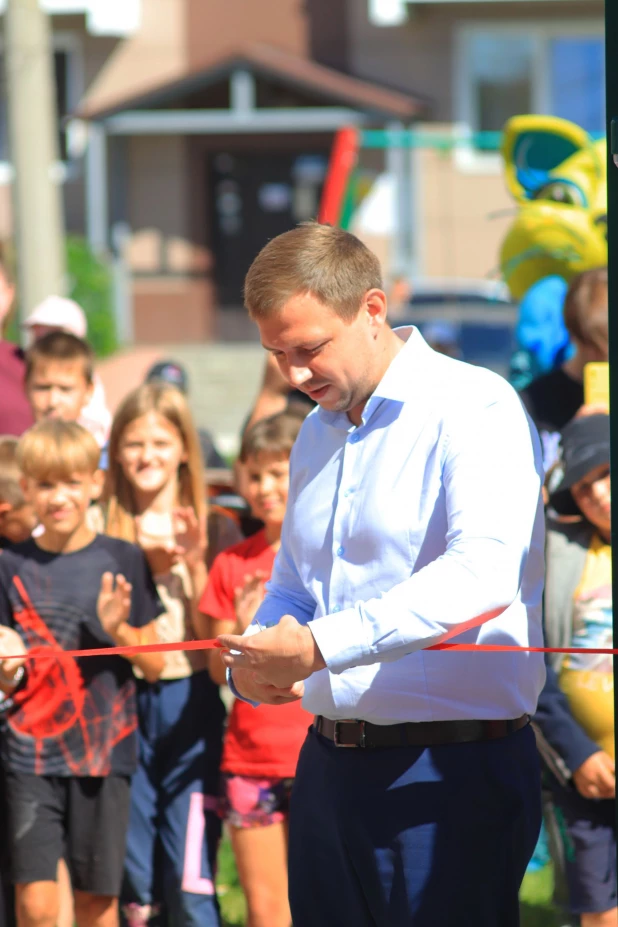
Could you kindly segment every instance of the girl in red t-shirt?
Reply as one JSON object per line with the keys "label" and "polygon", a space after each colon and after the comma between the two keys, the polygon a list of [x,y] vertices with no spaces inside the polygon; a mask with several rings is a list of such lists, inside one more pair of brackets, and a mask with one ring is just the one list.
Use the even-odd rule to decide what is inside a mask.
{"label": "girl in red t-shirt", "polygon": [[[222,815],[228,824],[240,879],[248,907],[248,927],[289,927],[291,919],[287,896],[287,824],[289,797],[300,750],[312,718],[297,702],[279,706],[260,705],[257,709],[238,699],[233,706],[224,742],[221,791]],[[251,622],[264,596],[264,583],[269,578],[279,545],[288,492],[290,452],[302,423],[302,413],[283,412],[256,423],[245,435],[240,456],[244,471],[244,493],[255,517],[263,521],[265,527],[255,535],[220,554],[215,560],[199,608],[209,619],[211,636],[222,633],[242,633]],[[212,653],[209,672],[216,683],[225,684],[225,668],[218,653]]]}

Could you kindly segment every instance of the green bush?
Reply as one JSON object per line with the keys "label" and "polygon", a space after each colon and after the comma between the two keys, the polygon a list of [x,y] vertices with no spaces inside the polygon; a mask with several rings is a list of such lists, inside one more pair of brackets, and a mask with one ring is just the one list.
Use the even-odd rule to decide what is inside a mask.
{"label": "green bush", "polygon": [[[105,262],[95,256],[90,249],[86,240],[76,236],[69,236],[66,242],[66,257],[68,280],[67,296],[77,302],[83,309],[87,317],[88,331],[88,340],[98,358],[107,356],[114,352],[118,346],[113,305],[113,293],[111,272]],[[9,341],[20,344],[19,322],[20,315],[19,305],[16,305],[5,335]]]}
{"label": "green bush", "polygon": [[72,236],[67,238],[67,269],[69,280],[69,291],[67,295],[82,307],[86,315],[88,323],[88,340],[94,350],[97,357],[104,357],[114,352],[118,347],[113,306],[113,297],[111,273],[107,265],[93,254],[85,240]]}

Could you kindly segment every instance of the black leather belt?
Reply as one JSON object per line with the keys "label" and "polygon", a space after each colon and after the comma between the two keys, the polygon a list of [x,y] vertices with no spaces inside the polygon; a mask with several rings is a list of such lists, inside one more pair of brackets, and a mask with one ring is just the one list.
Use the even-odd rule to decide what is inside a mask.
{"label": "black leather belt", "polygon": [[374,748],[410,746],[422,747],[493,740],[503,738],[521,729],[529,723],[529,716],[525,714],[515,720],[459,720],[378,725],[361,720],[342,720],[334,721],[322,716],[315,716],[313,726],[315,731],[331,741],[338,747]]}

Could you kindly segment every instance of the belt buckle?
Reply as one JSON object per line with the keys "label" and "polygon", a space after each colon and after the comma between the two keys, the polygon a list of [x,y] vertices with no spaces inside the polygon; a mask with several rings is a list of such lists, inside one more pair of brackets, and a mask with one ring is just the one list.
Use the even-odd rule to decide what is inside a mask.
{"label": "belt buckle", "polygon": [[[334,745],[339,748],[366,748],[365,720],[338,720],[334,722],[333,739]],[[360,725],[360,738],[358,744],[346,744],[341,742],[339,738],[340,734],[340,725],[347,724],[351,724],[349,723]]]}

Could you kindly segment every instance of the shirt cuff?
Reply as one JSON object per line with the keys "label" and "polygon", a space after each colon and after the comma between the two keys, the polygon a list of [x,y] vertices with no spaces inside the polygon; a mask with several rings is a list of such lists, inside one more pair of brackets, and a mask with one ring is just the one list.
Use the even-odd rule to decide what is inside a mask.
{"label": "shirt cuff", "polygon": [[234,684],[232,674],[232,669],[228,667],[226,670],[226,680],[229,687],[233,695],[238,699],[250,705],[255,708],[259,706],[260,703],[249,699],[241,695]]}
{"label": "shirt cuff", "polygon": [[371,649],[367,641],[362,617],[356,608],[349,608],[335,614],[330,614],[310,621],[308,625],[329,671],[335,674],[339,674],[348,669],[366,662],[366,658],[370,655]]}

